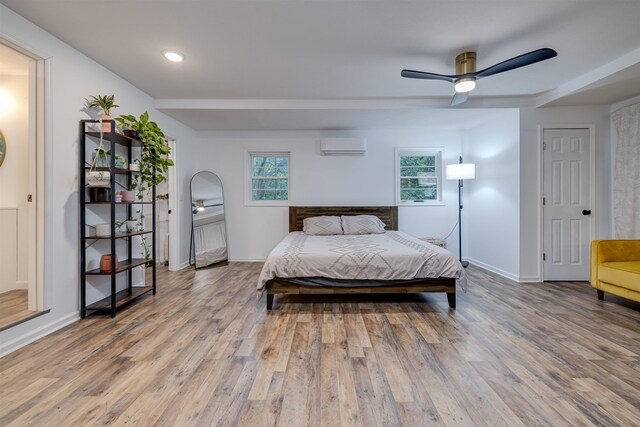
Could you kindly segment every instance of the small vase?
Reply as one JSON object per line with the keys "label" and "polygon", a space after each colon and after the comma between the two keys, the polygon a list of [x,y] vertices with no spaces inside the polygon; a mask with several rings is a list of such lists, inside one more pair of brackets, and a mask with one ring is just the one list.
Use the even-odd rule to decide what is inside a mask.
{"label": "small vase", "polygon": [[127,231],[130,233],[137,231],[138,231],[138,221],[136,220],[128,220],[126,221]]}
{"label": "small vase", "polygon": [[104,224],[97,224],[96,227],[96,236],[101,237],[109,237],[111,234],[111,224],[107,223],[102,223]]}
{"label": "small vase", "polygon": [[[107,255],[102,255],[100,262],[100,271],[103,272],[111,272],[111,268],[112,256],[111,254],[105,254]],[[116,255],[115,257],[115,267],[117,270],[118,266],[118,260]]]}
{"label": "small vase", "polygon": [[111,120],[111,118],[109,115],[105,114],[104,113],[101,117],[102,121],[103,121],[102,126],[102,133],[111,132],[111,122],[107,122],[105,123],[106,120]]}
{"label": "small vase", "polygon": [[111,202],[111,189],[107,187],[90,187],[89,192],[90,202]]}
{"label": "small vase", "polygon": [[135,192],[133,191],[126,190],[122,191],[122,202],[126,202],[130,203],[135,201]]}

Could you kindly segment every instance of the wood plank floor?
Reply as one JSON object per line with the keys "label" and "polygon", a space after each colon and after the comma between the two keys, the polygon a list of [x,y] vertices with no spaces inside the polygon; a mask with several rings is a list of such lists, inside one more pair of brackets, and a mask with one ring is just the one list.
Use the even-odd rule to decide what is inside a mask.
{"label": "wood plank floor", "polygon": [[6,328],[21,322],[32,317],[33,317],[39,313],[28,310],[28,291],[23,289],[8,291],[9,292],[0,293],[0,330],[6,329]]}
{"label": "wood plank floor", "polygon": [[83,425],[214,425],[269,426],[273,425],[374,426],[473,426],[627,426],[640,425],[640,305],[607,295],[604,304],[596,300],[595,292],[585,283],[517,284],[470,266],[468,293],[458,293],[458,310],[449,310],[445,295],[373,296],[276,296],[273,312],[266,312],[264,296],[257,300],[254,286],[261,264],[233,263],[217,269],[162,274],[158,295],[146,297],[114,318],[89,317],[0,359],[0,425],[74,426]]}

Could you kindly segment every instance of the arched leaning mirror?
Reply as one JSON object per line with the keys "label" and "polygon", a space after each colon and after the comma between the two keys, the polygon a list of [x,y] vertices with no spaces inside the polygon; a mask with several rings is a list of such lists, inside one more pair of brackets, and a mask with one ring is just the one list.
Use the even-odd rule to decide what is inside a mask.
{"label": "arched leaning mirror", "polygon": [[190,264],[195,265],[196,269],[214,265],[224,265],[228,259],[227,248],[225,212],[222,182],[216,174],[206,171],[200,171],[193,176],[190,183],[191,197],[192,229],[191,241]]}

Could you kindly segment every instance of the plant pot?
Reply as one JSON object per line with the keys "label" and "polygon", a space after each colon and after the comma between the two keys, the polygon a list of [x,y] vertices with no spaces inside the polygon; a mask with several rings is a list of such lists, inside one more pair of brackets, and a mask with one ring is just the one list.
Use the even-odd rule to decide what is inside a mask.
{"label": "plant pot", "polygon": [[109,171],[88,171],[86,175],[86,179],[88,184],[92,187],[109,187],[111,183],[111,176]]}
{"label": "plant pot", "polygon": [[[100,262],[100,271],[103,272],[111,272],[112,255],[110,254],[105,254],[107,255],[102,255]],[[116,255],[115,257],[115,267],[117,270],[118,266],[118,260]]]}
{"label": "plant pot", "polygon": [[139,171],[140,169],[138,164],[136,163],[130,163],[129,166],[129,170],[134,171]]}
{"label": "plant pot", "polygon": [[89,197],[91,202],[111,202],[111,189],[103,187],[89,187]]}
{"label": "plant pot", "polygon": [[135,193],[134,191],[124,190],[126,191],[122,191],[122,202],[128,202],[130,203],[135,201]]}
{"label": "plant pot", "polygon": [[127,137],[134,139],[139,139],[139,132],[134,130],[126,129],[124,131],[123,129],[123,134]]}
{"label": "plant pot", "polygon": [[101,237],[109,237],[111,234],[111,224],[107,223],[103,223],[101,224],[97,224],[96,227],[96,236]]}
{"label": "plant pot", "polygon": [[126,223],[127,231],[131,233],[131,232],[138,231],[138,221],[136,220],[127,220]]}
{"label": "plant pot", "polygon": [[111,117],[108,115],[104,114],[101,116],[102,122],[103,120],[102,127],[102,133],[111,132],[111,127],[112,123],[110,122],[105,123],[104,121],[109,120],[111,120]]}

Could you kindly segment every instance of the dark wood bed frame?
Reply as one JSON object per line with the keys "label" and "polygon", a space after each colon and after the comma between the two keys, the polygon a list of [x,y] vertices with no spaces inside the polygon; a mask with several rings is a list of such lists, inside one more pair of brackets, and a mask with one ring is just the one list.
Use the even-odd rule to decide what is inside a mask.
{"label": "dark wood bed frame", "polygon": [[[277,277],[266,282],[267,304],[267,310],[272,309],[275,294],[308,294],[312,295],[327,294],[392,294],[438,292],[446,292],[450,309],[456,309],[456,297],[455,278],[441,278],[425,279],[418,281],[412,280],[405,284],[398,284],[387,286],[355,287],[345,287],[311,286],[295,284],[286,279]],[[291,206],[289,210],[289,231],[303,231],[303,219],[315,216],[328,215],[374,215],[384,222],[387,230],[398,230],[397,206],[353,207],[328,207],[324,206],[308,207],[299,207]]]}

